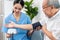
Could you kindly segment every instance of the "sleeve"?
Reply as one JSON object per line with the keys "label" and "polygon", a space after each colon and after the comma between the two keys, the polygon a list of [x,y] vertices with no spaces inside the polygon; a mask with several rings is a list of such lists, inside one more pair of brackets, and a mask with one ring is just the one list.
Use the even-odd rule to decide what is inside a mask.
{"label": "sleeve", "polygon": [[[29,16],[27,16],[27,24],[31,24],[31,20]],[[27,32],[27,38],[30,39],[31,39],[31,36],[29,35],[28,34],[31,30],[28,30]]]}
{"label": "sleeve", "polygon": [[52,35],[58,40],[60,40],[60,22],[59,21],[55,23],[54,27],[52,27],[52,29],[51,32],[52,30]]}
{"label": "sleeve", "polygon": [[6,26],[4,25],[9,23],[9,19],[7,18],[5,18],[3,22],[2,31],[2,32],[7,33],[8,29],[7,27],[4,27]]}
{"label": "sleeve", "polygon": [[39,20],[39,21],[41,25],[45,25],[46,23],[45,19],[43,19]]}
{"label": "sleeve", "polygon": [[31,24],[31,20],[29,16],[27,16],[27,24]]}

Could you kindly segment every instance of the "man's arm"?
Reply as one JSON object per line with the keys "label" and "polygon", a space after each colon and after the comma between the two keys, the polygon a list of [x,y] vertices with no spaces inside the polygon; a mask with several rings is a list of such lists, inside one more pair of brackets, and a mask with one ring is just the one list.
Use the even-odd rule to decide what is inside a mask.
{"label": "man's arm", "polygon": [[52,33],[47,30],[46,26],[45,24],[42,28],[43,31],[45,35],[46,35],[52,40],[56,40],[52,34]]}

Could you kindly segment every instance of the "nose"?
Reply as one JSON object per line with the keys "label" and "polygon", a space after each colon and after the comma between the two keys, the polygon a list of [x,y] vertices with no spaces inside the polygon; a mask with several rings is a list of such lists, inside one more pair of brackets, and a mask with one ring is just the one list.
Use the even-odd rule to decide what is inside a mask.
{"label": "nose", "polygon": [[19,12],[18,8],[17,10],[16,8],[16,12]]}

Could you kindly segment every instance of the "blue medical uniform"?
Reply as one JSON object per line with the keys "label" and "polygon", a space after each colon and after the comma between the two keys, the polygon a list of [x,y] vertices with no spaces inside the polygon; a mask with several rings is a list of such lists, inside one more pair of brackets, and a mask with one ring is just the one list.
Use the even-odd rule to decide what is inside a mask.
{"label": "blue medical uniform", "polygon": [[[5,24],[7,24],[11,21],[15,22],[17,24],[31,24],[31,20],[30,20],[29,16],[28,16],[24,13],[21,12],[20,18],[19,21],[16,21],[15,17],[14,17],[12,12],[9,16],[8,14],[8,17],[5,18]],[[31,40],[27,38],[27,32],[28,30],[21,29],[19,28],[14,28],[17,30],[17,34],[14,34],[13,37],[14,40]],[[7,28],[4,26],[3,25],[2,30],[3,32],[7,33],[7,32],[9,28]],[[11,38],[9,39],[11,40]]]}

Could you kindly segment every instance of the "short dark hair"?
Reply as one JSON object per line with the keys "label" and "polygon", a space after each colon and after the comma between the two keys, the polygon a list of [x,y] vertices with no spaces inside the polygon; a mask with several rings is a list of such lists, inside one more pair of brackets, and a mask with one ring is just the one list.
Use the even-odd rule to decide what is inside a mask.
{"label": "short dark hair", "polygon": [[24,7],[24,1],[22,0],[14,0],[13,6],[14,5],[17,3],[21,4],[22,7]]}

